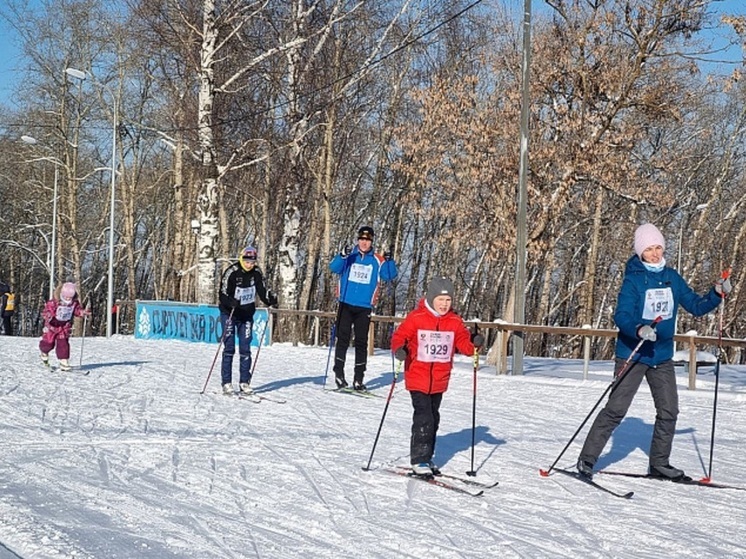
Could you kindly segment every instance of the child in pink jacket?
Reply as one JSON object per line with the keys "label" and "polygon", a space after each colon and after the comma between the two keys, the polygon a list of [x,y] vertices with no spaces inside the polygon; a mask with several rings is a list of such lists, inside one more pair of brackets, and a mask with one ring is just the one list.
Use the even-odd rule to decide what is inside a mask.
{"label": "child in pink jacket", "polygon": [[42,314],[44,322],[43,334],[39,346],[42,362],[49,367],[49,352],[56,347],[56,355],[59,360],[60,370],[65,371],[72,370],[69,363],[70,351],[69,339],[71,332],[74,316],[90,316],[90,311],[82,307],[79,301],[75,284],[68,282],[56,290],[55,297],[47,302]]}

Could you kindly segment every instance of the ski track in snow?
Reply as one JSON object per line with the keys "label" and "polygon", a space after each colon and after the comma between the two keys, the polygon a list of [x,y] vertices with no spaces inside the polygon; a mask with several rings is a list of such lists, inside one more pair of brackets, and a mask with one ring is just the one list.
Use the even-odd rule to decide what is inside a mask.
{"label": "ski track in snow", "polygon": [[[548,468],[611,381],[611,363],[594,363],[588,380],[582,380],[581,362],[526,358],[526,376],[496,376],[486,365],[479,370],[474,468],[478,479],[501,482],[478,498],[375,470],[408,463],[412,405],[401,380],[397,383],[368,472],[362,470],[368,463],[391,385],[391,355],[379,349],[369,362],[366,384],[383,398],[365,398],[322,390],[328,349],[279,344],[262,348],[252,386],[288,403],[254,402],[220,395],[218,361],[205,394],[200,394],[215,353],[215,345],[116,337],[85,339],[84,371],[51,372],[38,363],[37,339],[0,337],[0,559],[13,558],[258,558],[474,559],[487,558],[674,558],[746,557],[746,505],[741,492],[611,476],[597,476],[599,482],[617,491],[636,491],[632,501],[615,498],[565,476],[540,477],[539,468]],[[713,481],[746,486],[742,465],[746,458],[746,367],[722,366]],[[470,357],[460,356],[443,404],[435,461],[457,476],[471,470],[472,374]],[[687,391],[685,374],[679,372],[681,410],[672,460],[697,479],[708,470],[714,377],[706,371],[698,378],[698,391]],[[602,468],[644,472],[655,413],[646,383],[598,463]],[[588,425],[557,464],[572,469]],[[71,361],[77,365],[81,345],[73,338]]]}

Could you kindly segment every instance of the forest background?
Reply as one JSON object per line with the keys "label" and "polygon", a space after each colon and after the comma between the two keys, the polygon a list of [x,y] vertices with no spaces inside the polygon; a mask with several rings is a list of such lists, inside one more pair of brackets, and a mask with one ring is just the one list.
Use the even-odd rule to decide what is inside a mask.
{"label": "forest background", "polygon": [[[75,280],[94,313],[90,333],[101,336],[106,324],[112,159],[115,167],[113,282],[116,300],[157,299],[214,303],[221,271],[247,243],[258,247],[261,267],[284,308],[335,310],[335,282],[327,263],[364,223],[375,227],[378,250],[392,249],[401,273],[394,285],[383,290],[377,313],[402,314],[413,307],[426,282],[437,273],[455,278],[458,309],[467,318],[511,321],[515,301],[516,231],[522,62],[522,1],[325,0],[251,1],[195,0],[47,1],[3,0],[1,17],[14,28],[22,46],[26,72],[0,112],[0,276],[18,293],[17,333],[36,336],[41,329],[40,312],[48,293],[52,257],[58,281]],[[533,0],[525,321],[530,324],[613,328],[613,307],[637,224],[653,221],[667,236],[666,259],[700,292],[708,289],[726,266],[734,266],[735,283],[723,324],[724,336],[743,337],[746,296],[739,280],[745,243],[746,86],[743,78],[746,17],[722,12],[718,0]],[[715,314],[697,320],[683,313],[678,328],[713,335],[720,329]],[[722,72],[707,64],[735,44],[741,57]],[[531,354],[576,355],[580,341],[551,349],[526,345]],[[608,358],[609,344],[604,344],[593,358]],[[53,221],[55,171],[57,175],[57,217]],[[23,135],[37,139],[35,145],[19,141]]]}

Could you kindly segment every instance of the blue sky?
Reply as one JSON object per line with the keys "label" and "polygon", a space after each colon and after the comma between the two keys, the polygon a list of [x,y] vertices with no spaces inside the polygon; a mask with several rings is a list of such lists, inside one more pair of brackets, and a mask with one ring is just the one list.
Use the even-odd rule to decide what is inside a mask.
{"label": "blue sky", "polygon": [[[20,49],[19,39],[13,28],[7,22],[3,16],[8,13],[4,0],[0,0],[0,50],[0,103],[12,104],[11,95],[16,85],[22,78],[24,68],[26,63]],[[714,9],[722,13],[731,13],[741,15],[746,15],[746,0],[723,0],[714,4]],[[733,60],[740,60],[743,56],[739,48],[734,47],[724,56]],[[543,0],[533,0],[534,9],[539,9],[543,3]],[[522,6],[524,2],[517,0],[510,0],[512,5]]]}

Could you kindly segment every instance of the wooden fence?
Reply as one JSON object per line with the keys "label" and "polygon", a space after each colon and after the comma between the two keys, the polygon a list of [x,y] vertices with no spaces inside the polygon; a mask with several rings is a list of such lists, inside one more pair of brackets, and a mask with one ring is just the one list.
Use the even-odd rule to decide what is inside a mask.
{"label": "wooden fence", "polygon": [[[507,361],[510,337],[514,335],[545,335],[549,334],[567,337],[578,337],[582,339],[582,357],[584,362],[583,377],[587,378],[589,365],[591,358],[591,346],[594,338],[603,338],[616,339],[617,330],[603,329],[530,325],[495,322],[466,321],[468,326],[476,325],[485,335],[493,353],[491,361],[495,363],[497,374],[508,374]],[[746,340],[727,338],[720,340],[715,337],[676,334],[674,339],[677,343],[682,344],[688,349],[688,357],[686,361],[688,372],[688,387],[692,390],[696,389],[697,359],[698,348],[718,346],[719,342],[724,348],[733,348],[746,349]],[[310,321],[310,341],[315,345],[328,345],[329,338],[322,340],[322,321],[331,324],[336,317],[335,313],[319,311],[300,311],[285,309],[272,309],[272,314],[281,317],[304,317]],[[402,321],[403,317],[373,315],[371,319],[373,324],[386,324],[393,325]],[[375,336],[377,330],[374,326],[369,330],[368,347],[371,355],[374,347],[387,347],[388,339],[376,344]],[[273,331],[273,339],[282,339],[279,332]],[[286,340],[297,344],[300,340]]]}
{"label": "wooden fence", "polygon": [[[582,340],[582,358],[584,362],[583,377],[587,378],[589,364],[592,356],[592,343],[599,339],[616,339],[617,330],[605,329],[530,325],[496,322],[467,321],[468,326],[476,325],[486,336],[490,362],[495,364],[497,374],[509,373],[507,363],[511,336],[554,335],[561,337],[574,337]],[[310,343],[316,346],[328,345],[332,323],[336,317],[335,313],[323,311],[307,311],[287,309],[271,309],[270,333],[273,341],[289,341],[296,345],[301,342]],[[738,350],[739,356],[746,347],[746,339],[722,338],[677,334],[673,340],[687,348],[688,387],[692,390],[696,389],[697,359],[698,348],[716,347],[720,344],[724,348],[733,348]],[[405,319],[401,317],[373,315],[368,341],[369,354],[373,354],[373,347],[387,348],[393,326]],[[299,320],[306,320],[306,328],[287,328],[288,334],[283,333],[282,322],[289,318],[296,327]],[[134,305],[129,309],[129,302],[119,302],[121,315],[134,318]],[[127,333],[128,328],[120,326],[118,314],[116,332]],[[378,343],[375,342],[378,331]]]}

